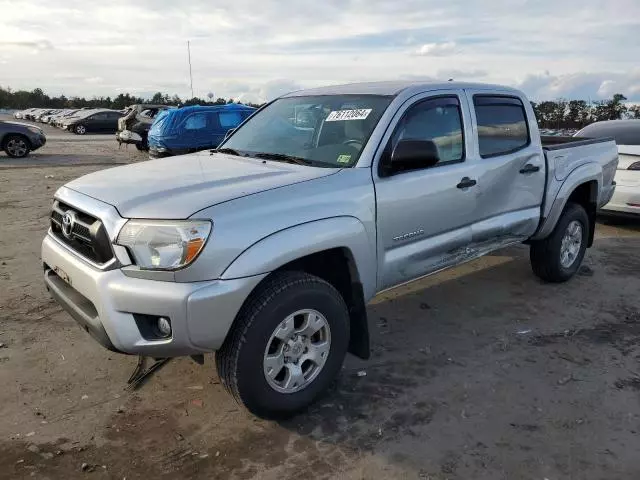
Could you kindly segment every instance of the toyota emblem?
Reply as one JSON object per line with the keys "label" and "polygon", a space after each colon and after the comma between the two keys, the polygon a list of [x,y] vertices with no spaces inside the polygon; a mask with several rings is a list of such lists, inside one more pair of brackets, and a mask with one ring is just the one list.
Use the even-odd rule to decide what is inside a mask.
{"label": "toyota emblem", "polygon": [[76,221],[76,217],[75,213],[71,211],[68,211],[63,214],[62,221],[61,229],[63,234],[66,238],[70,239],[72,236],[73,229]]}

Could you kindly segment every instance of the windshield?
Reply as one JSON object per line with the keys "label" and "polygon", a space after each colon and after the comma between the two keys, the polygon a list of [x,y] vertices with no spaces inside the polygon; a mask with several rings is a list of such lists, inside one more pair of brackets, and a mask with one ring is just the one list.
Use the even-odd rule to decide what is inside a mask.
{"label": "windshield", "polygon": [[232,150],[242,155],[285,161],[294,159],[313,166],[342,168],[354,166],[380,118],[391,101],[393,97],[366,95],[329,95],[327,96],[309,96],[282,98],[277,100],[252,116],[225,142],[220,146],[221,150]]}

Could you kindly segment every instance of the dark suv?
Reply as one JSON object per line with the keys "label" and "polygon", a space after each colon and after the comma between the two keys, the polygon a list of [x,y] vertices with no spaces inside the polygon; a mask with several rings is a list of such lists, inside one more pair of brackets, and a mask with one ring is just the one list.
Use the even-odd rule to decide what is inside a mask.
{"label": "dark suv", "polygon": [[43,131],[39,128],[31,125],[7,121],[0,121],[0,149],[4,150],[8,156],[16,158],[26,157],[29,153],[43,146],[46,142],[46,138]]}

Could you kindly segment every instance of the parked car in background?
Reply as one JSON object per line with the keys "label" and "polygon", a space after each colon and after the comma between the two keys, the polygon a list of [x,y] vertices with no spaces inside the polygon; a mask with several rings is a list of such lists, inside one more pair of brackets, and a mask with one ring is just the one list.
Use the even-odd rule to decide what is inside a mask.
{"label": "parked car in background", "polygon": [[193,106],[163,111],[157,116],[152,125],[148,137],[150,157],[163,157],[193,152],[200,150],[215,148],[220,144],[229,130],[234,129],[254,112],[255,108],[237,104],[229,104],[225,105],[205,106]]}
{"label": "parked car in background", "polygon": [[116,140],[121,144],[134,144],[138,150],[148,150],[148,134],[154,120],[159,113],[165,110],[176,108],[176,107],[165,105],[157,105],[137,104],[129,107],[124,114],[118,121],[118,130],[116,134]]}
{"label": "parked car in background", "polygon": [[56,110],[51,110],[47,112],[40,115],[37,119],[40,123],[44,123],[48,124],[49,123],[51,118],[56,115],[63,111],[62,109],[54,109]]}
{"label": "parked car in background", "polygon": [[83,135],[90,132],[103,133],[116,133],[118,125],[118,120],[122,117],[123,113],[119,111],[102,109],[97,111],[89,110],[83,115],[71,117],[64,124],[66,129],[79,135]]}
{"label": "parked car in background", "polygon": [[26,115],[30,113],[35,110],[37,109],[35,108],[29,108],[27,109],[15,112],[14,114],[14,118],[19,119],[26,119]]}
{"label": "parked car in background", "polygon": [[577,132],[575,136],[590,138],[614,138],[617,144],[619,155],[619,161],[615,177],[616,185],[615,192],[610,202],[601,209],[603,213],[611,213],[615,214],[640,216],[640,120],[630,119],[628,120],[617,120],[597,122],[590,125]]}
{"label": "parked car in background", "polygon": [[52,116],[51,115],[48,121],[49,125],[53,126],[57,126],[57,124],[65,118],[72,115],[78,110],[76,109],[65,109]]}
{"label": "parked car in background", "polygon": [[38,116],[47,109],[39,108],[34,108],[24,114],[23,118],[27,120],[34,121],[36,120],[37,116]]}
{"label": "parked car in background", "polygon": [[36,150],[41,147],[46,143],[46,138],[44,132],[38,127],[22,123],[6,121],[0,121],[0,147],[9,157],[20,158],[26,157],[32,151]]}
{"label": "parked car in background", "polygon": [[[596,209],[611,199],[618,154],[614,141],[540,136],[531,103],[521,91],[500,86],[453,82],[434,83],[382,82],[320,88],[295,92],[273,101],[246,120],[214,151],[100,170],[66,184],[55,193],[48,232],[42,246],[43,277],[52,296],[93,338],[112,351],[161,358],[216,352],[216,365],[222,385],[254,414],[269,417],[292,414],[308,406],[335,381],[347,352],[368,359],[370,348],[366,303],[380,292],[511,245],[529,244],[532,271],[546,282],[565,282],[576,274],[594,238]],[[184,109],[162,112],[161,117],[192,126],[208,125],[213,110]],[[571,287],[563,287],[558,294],[567,295]],[[214,112],[237,113],[229,107]]]}

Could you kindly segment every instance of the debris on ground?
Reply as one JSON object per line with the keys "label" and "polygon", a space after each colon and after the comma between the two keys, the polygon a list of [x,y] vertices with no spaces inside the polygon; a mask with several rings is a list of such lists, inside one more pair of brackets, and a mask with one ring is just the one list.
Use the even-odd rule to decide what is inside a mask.
{"label": "debris on ground", "polygon": [[45,175],[45,179],[53,179],[54,177],[54,175]]}
{"label": "debris on ground", "polygon": [[7,345],[4,343],[0,342],[0,348],[7,348]]}
{"label": "debris on ground", "polygon": [[519,335],[524,335],[528,334],[532,332],[532,329],[524,329],[517,332],[515,332]]}
{"label": "debris on ground", "polygon": [[572,381],[576,381],[576,380],[571,373],[570,375],[563,377],[557,381],[558,385],[564,385]]}
{"label": "debris on ground", "polygon": [[203,406],[203,400],[199,399],[193,399],[192,401],[191,399],[191,404],[200,408],[204,407]]}
{"label": "debris on ground", "polygon": [[82,395],[81,400],[86,400],[90,397],[89,396],[85,394],[86,395]]}
{"label": "debris on ground", "polygon": [[365,377],[367,374],[367,372],[363,370],[359,370],[361,371],[358,371],[356,375],[359,377]]}
{"label": "debris on ground", "polygon": [[81,471],[86,472],[93,472],[95,469],[95,465],[93,465],[86,463],[82,463],[81,467]]}

